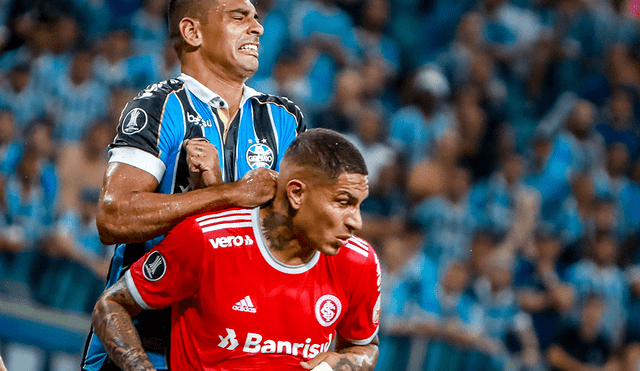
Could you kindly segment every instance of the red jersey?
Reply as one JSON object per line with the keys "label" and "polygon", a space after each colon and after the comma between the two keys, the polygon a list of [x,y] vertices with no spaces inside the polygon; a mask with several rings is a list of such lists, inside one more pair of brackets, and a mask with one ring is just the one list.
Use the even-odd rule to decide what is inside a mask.
{"label": "red jersey", "polygon": [[171,366],[172,370],[301,370],[300,362],[310,360],[321,352],[328,351],[336,332],[356,344],[368,344],[377,334],[379,321],[381,272],[377,255],[367,242],[354,236],[333,257],[316,252],[308,263],[296,267],[279,263],[269,251],[262,235],[258,208],[252,209],[233,209],[190,217],[174,228],[161,243],[134,264],[125,276],[128,287],[137,303],[145,309],[158,309],[172,305]]}

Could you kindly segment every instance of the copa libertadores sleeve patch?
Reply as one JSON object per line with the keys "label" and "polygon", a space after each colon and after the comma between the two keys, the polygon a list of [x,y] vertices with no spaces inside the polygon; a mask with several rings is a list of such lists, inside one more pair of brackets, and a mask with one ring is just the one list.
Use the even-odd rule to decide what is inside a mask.
{"label": "copa libertadores sleeve patch", "polygon": [[149,281],[156,281],[160,279],[165,275],[167,266],[166,261],[164,257],[160,252],[156,250],[149,254],[146,259],[143,265],[143,274],[145,278]]}

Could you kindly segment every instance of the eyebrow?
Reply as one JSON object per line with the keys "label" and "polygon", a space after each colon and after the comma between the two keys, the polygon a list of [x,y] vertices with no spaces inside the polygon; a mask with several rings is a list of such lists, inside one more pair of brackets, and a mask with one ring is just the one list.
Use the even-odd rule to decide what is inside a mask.
{"label": "eyebrow", "polygon": [[[237,13],[241,14],[246,17],[247,16],[249,16],[251,12],[249,9],[243,8],[237,8],[235,9],[229,10],[228,13]],[[256,15],[255,13],[254,18],[258,19],[259,17],[256,11]]]}

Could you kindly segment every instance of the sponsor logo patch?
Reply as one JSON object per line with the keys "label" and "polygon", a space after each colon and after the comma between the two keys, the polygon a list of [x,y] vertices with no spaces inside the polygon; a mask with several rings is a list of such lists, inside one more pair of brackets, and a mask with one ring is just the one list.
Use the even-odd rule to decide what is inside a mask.
{"label": "sponsor logo patch", "polygon": [[146,259],[143,265],[143,274],[145,278],[149,281],[156,281],[162,278],[166,272],[166,262],[162,254],[158,251],[153,251]]}
{"label": "sponsor logo patch", "polygon": [[252,169],[260,168],[261,167],[266,168],[270,168],[273,166],[275,158],[273,150],[267,145],[263,144],[256,143],[249,147],[246,153],[246,158],[247,162]]}
{"label": "sponsor logo patch", "polygon": [[138,132],[142,130],[146,125],[148,121],[148,117],[146,112],[139,108],[134,108],[127,114],[123,121],[122,131],[126,134],[133,134]]}
{"label": "sponsor logo patch", "polygon": [[327,327],[333,324],[337,320],[341,313],[341,304],[340,300],[336,297],[332,295],[324,295],[318,299],[315,306],[315,314],[318,321],[322,326]]}

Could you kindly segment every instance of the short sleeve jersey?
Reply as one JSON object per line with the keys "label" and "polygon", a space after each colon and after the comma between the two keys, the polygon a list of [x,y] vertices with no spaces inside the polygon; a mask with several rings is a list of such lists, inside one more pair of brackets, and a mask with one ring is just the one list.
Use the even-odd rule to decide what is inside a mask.
{"label": "short sleeve jersey", "polygon": [[178,78],[151,85],[125,106],[121,115],[118,133],[110,147],[110,162],[121,162],[140,168],[155,176],[159,183],[158,192],[167,193],[184,192],[190,189],[183,143],[185,139],[205,138],[217,148],[224,182],[236,181],[250,170],[261,167],[277,170],[285,150],[297,135],[305,129],[301,111],[288,99],[260,93],[245,86],[238,114],[231,121],[225,138],[225,127],[216,110],[229,107],[222,98],[188,75],[183,74]]}
{"label": "short sleeve jersey", "polygon": [[178,370],[251,370],[261,369],[300,370],[300,361],[311,359],[321,352],[328,351],[336,332],[357,345],[366,345],[377,335],[379,319],[381,271],[376,253],[366,241],[354,236],[332,257],[316,252],[308,263],[298,266],[283,265],[272,256],[262,237],[259,219],[259,208],[253,209],[233,209],[188,218],[171,231],[161,243],[134,264],[125,274],[127,286],[138,304],[147,309],[172,306],[171,369]]}

